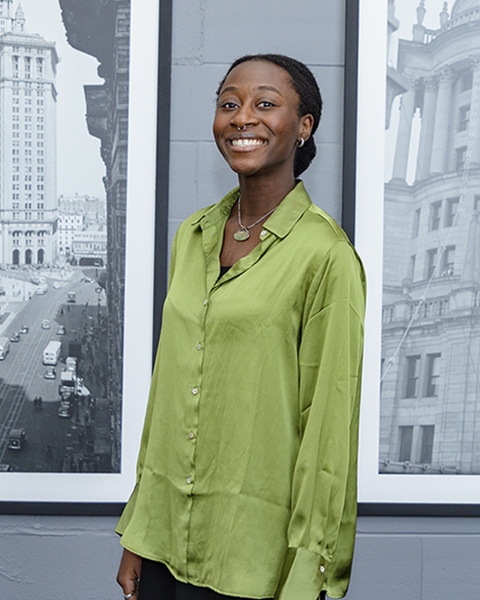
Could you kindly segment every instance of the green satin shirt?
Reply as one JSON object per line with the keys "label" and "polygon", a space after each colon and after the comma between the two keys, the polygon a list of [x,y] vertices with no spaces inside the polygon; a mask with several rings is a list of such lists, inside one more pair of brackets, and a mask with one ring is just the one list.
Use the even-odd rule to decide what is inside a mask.
{"label": "green satin shirt", "polygon": [[342,229],[312,202],[300,181],[264,224],[259,245],[221,277],[219,260],[225,225],[239,192],[236,188],[214,206],[198,211],[180,226],[173,244],[169,289],[164,307],[163,323],[139,456],[136,486],[118,525],[124,547],[144,557],[165,563],[177,579],[233,596],[285,600],[315,600],[322,589],[332,598],[343,598],[348,585],[355,536],[357,449],[365,290],[363,267]]}

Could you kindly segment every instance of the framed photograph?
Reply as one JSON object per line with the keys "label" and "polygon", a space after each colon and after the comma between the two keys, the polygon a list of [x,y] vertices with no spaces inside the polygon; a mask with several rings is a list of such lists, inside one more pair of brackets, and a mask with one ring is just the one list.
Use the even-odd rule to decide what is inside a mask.
{"label": "framed photograph", "polygon": [[[0,111],[3,125],[0,148],[0,512],[117,513],[134,487],[136,458],[151,377],[154,342],[153,289],[161,299],[165,292],[166,254],[165,213],[168,178],[168,124],[157,129],[157,114],[168,115],[171,19],[171,2],[117,0],[83,3],[70,0],[4,0],[0,2],[0,62],[4,77],[0,85]],[[157,77],[163,60],[162,83]]]}
{"label": "framed photograph", "polygon": [[430,513],[456,507],[460,514],[478,514],[480,487],[480,125],[480,2],[461,0],[448,4],[438,0],[359,0],[357,170],[355,224],[355,243],[367,269],[368,295],[363,403],[361,423],[359,500],[367,513],[381,512],[393,506],[396,512]]}

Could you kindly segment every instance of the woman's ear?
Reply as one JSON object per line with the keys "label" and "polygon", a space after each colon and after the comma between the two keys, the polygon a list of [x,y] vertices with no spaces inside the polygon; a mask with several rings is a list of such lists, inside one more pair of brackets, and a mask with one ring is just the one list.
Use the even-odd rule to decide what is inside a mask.
{"label": "woman's ear", "polygon": [[311,135],[312,130],[314,123],[314,117],[310,114],[306,114],[301,117],[300,122],[299,133],[299,137],[307,141]]}

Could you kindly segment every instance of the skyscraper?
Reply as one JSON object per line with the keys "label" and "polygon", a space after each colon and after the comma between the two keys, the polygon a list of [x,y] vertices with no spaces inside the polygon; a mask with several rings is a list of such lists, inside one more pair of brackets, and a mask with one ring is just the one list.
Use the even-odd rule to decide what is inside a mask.
{"label": "skyscraper", "polygon": [[25,15],[19,2],[14,14],[11,0],[0,0],[0,214],[0,265],[53,264],[56,255],[57,205],[56,180],[56,101],[57,93],[55,82],[58,59],[54,43],[46,41],[40,34],[28,33]]}

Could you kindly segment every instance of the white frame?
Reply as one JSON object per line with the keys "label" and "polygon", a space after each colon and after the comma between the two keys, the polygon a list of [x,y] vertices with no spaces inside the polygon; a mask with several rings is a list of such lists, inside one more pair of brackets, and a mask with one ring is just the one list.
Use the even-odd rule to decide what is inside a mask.
{"label": "white frame", "polygon": [[[387,0],[359,0],[358,98],[356,214],[355,219],[355,244],[366,266],[368,291],[362,404],[360,428],[359,481],[359,502],[367,504],[453,504],[460,505],[477,504],[480,497],[480,478],[474,475],[392,474],[378,474],[379,459],[380,378],[383,251],[384,148],[385,134],[385,104],[387,52]],[[386,27],[379,27],[379,23],[384,23]]]}
{"label": "white frame", "polygon": [[133,488],[135,479],[135,468],[152,371],[154,247],[157,128],[157,76],[159,37],[159,0],[131,0],[129,125],[128,140],[125,311],[124,339],[121,462],[121,473],[0,473],[0,502],[71,503],[125,503]]}

